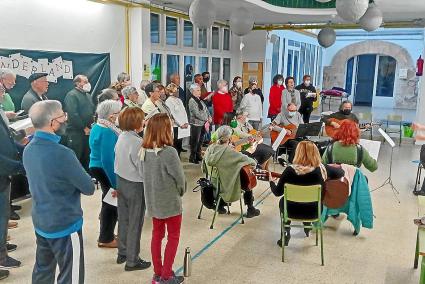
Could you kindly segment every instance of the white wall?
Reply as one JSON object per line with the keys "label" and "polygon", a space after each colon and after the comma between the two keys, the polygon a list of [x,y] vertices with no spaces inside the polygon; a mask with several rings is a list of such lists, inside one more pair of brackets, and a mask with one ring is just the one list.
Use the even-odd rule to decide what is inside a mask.
{"label": "white wall", "polygon": [[125,71],[125,11],[123,7],[112,5],[107,5],[81,0],[0,0],[1,17],[0,31],[0,48],[11,49],[18,49],[73,52],[98,53],[110,53],[111,61],[111,76],[114,81],[118,73]]}

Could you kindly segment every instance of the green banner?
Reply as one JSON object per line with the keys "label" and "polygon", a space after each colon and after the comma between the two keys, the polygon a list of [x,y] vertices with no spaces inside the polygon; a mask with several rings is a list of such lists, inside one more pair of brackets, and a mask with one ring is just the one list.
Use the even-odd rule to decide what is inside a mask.
{"label": "green banner", "polygon": [[110,57],[109,53],[100,54],[47,51],[19,50],[0,49],[0,68],[8,68],[14,71],[17,75],[16,86],[8,92],[11,96],[15,104],[17,110],[20,109],[21,101],[25,93],[29,90],[30,86],[28,78],[31,74],[38,72],[45,72],[49,74],[48,81],[50,82],[48,91],[46,95],[49,99],[54,99],[63,102],[67,92],[74,88],[73,79],[77,74],[82,74],[87,76],[92,86],[92,95],[98,95],[101,90],[110,86]]}

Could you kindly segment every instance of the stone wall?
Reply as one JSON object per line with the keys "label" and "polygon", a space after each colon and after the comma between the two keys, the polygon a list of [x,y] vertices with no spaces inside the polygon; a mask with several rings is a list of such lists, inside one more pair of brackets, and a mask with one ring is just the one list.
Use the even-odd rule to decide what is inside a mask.
{"label": "stone wall", "polygon": [[[352,57],[365,54],[376,54],[390,56],[394,58],[397,62],[397,66],[394,93],[394,108],[416,109],[417,99],[417,87],[416,68],[412,59],[407,50],[395,44],[384,41],[370,40],[352,44],[342,49],[333,57],[331,66],[325,66],[324,68],[323,89],[329,89],[334,86],[343,87],[345,86],[346,71],[346,62]],[[398,74],[400,69],[408,69],[408,79],[399,79]]]}

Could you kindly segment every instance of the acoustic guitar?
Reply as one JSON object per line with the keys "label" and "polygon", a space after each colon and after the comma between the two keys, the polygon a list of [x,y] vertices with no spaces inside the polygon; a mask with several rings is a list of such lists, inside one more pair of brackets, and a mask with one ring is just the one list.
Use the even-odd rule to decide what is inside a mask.
{"label": "acoustic guitar", "polygon": [[244,190],[252,190],[257,184],[257,179],[255,174],[254,169],[251,165],[246,165],[240,170],[240,174],[241,188]]}
{"label": "acoustic guitar", "polygon": [[[282,140],[280,144],[281,145],[285,143],[289,140],[297,138],[296,137],[296,132],[297,126],[293,124],[290,124],[285,126],[283,125],[274,125],[281,128],[284,128],[291,131],[291,134],[286,134],[286,135]],[[272,145],[277,138],[280,132],[279,131],[271,130],[270,133],[271,141]]]}
{"label": "acoustic guitar", "polygon": [[[326,125],[325,127],[325,131],[328,136],[332,138],[335,138],[336,133],[340,130],[339,129],[334,127],[331,125]],[[374,126],[380,126],[383,124],[380,122],[372,122],[370,123],[363,123],[358,125],[360,129],[364,131],[365,130],[369,129]],[[340,120],[335,118],[331,118],[327,120],[329,123],[334,122],[341,124],[343,120]]]}
{"label": "acoustic guitar", "polygon": [[[262,143],[263,139],[262,137],[265,132],[268,131],[269,125],[270,124],[263,126],[260,130],[256,131],[258,130],[253,129],[247,134],[251,135],[245,138],[241,138],[235,135],[232,135],[231,140],[231,141],[234,146],[235,151],[240,152],[243,150],[245,150],[251,153],[255,152],[256,148],[258,144]],[[250,142],[253,140],[253,143]]]}

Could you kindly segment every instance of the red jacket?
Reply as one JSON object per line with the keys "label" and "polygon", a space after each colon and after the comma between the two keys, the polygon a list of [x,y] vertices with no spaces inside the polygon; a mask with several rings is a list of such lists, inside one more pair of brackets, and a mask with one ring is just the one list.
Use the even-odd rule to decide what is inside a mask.
{"label": "red jacket", "polygon": [[215,92],[212,98],[213,110],[213,123],[216,124],[222,124],[223,117],[226,112],[233,112],[233,104],[231,96],[229,93],[223,94],[216,92]]}
{"label": "red jacket", "polygon": [[282,92],[285,88],[282,84],[281,86],[275,84],[270,88],[269,101],[269,106],[268,115],[275,115],[280,114],[282,101],[281,102]]}

